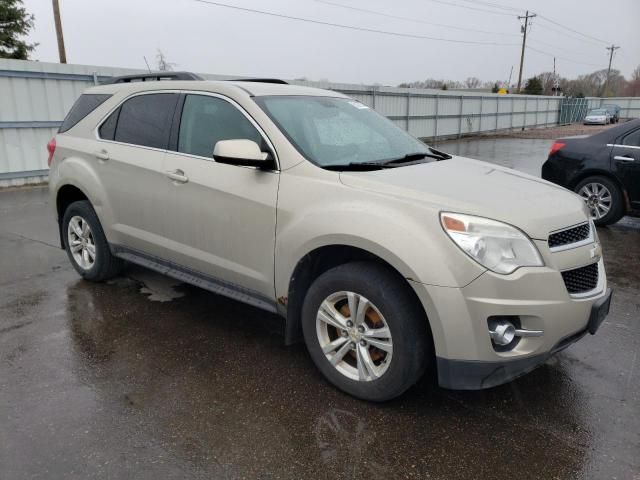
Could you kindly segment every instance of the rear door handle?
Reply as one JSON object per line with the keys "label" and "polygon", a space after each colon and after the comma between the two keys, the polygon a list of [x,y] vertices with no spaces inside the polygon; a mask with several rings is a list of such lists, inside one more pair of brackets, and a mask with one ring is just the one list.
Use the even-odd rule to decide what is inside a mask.
{"label": "rear door handle", "polygon": [[180,183],[187,183],[189,179],[188,178],[184,173],[182,170],[178,169],[173,171],[168,171],[166,172],[166,176],[175,182]]}
{"label": "rear door handle", "polygon": [[94,152],[94,156],[100,160],[105,161],[109,160],[109,158],[110,158],[108,153],[106,150],[102,150],[100,151]]}
{"label": "rear door handle", "polygon": [[635,158],[627,156],[614,156],[614,160],[616,160],[626,162],[634,162],[635,160]]}

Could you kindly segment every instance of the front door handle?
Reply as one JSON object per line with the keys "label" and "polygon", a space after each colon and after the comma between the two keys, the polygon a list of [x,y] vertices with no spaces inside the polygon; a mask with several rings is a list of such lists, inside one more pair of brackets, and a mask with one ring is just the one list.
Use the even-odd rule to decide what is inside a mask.
{"label": "front door handle", "polygon": [[627,156],[614,156],[614,160],[616,160],[626,162],[634,162],[635,160],[635,158]]}
{"label": "front door handle", "polygon": [[184,173],[184,171],[183,171],[179,169],[172,171],[168,171],[166,172],[166,176],[175,182],[180,183],[187,183],[189,179],[188,178]]}
{"label": "front door handle", "polygon": [[100,160],[105,161],[109,160],[110,157],[109,156],[108,152],[105,150],[99,150],[101,151],[94,152],[94,156]]}

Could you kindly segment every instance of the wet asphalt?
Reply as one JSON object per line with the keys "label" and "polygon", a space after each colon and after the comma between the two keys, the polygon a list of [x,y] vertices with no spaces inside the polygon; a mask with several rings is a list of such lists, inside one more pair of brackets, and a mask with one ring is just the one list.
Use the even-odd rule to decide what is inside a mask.
{"label": "wet asphalt", "polygon": [[[625,219],[615,226],[599,229],[610,283],[615,290],[611,313],[597,335],[584,338],[530,374],[510,384],[484,391],[460,392],[439,389],[428,377],[400,398],[383,405],[358,401],[330,387],[316,370],[302,346],[283,347],[281,322],[277,317],[138,268],[129,268],[125,276],[103,285],[81,281],[58,246],[57,232],[45,188],[0,191],[0,479],[46,478],[61,479],[117,478],[156,479],[184,478],[311,479],[456,478],[640,479],[640,219]],[[535,173],[551,141],[545,140],[482,139],[443,144],[439,148],[463,155],[487,159]]]}

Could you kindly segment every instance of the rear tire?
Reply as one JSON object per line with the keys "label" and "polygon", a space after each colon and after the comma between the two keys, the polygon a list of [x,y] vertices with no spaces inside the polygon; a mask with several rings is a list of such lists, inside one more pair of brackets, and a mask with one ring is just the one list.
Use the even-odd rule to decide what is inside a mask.
{"label": "rear tire", "polygon": [[[311,357],[318,368],[329,381],[338,388],[360,399],[380,402],[399,396],[418,381],[433,357],[431,337],[427,319],[418,301],[404,281],[397,273],[382,265],[372,262],[359,261],[338,266],[326,272],[316,279],[307,293],[302,310],[302,325],[305,342]],[[331,322],[325,321],[327,312],[331,312]],[[356,309],[356,315],[351,315],[351,309]],[[340,329],[335,319],[340,322]]]}
{"label": "rear tire", "polygon": [[97,282],[105,281],[118,275],[122,269],[124,262],[112,254],[97,215],[89,201],[84,200],[71,203],[64,213],[62,221],[62,230],[65,248],[68,256],[75,270],[86,280]]}
{"label": "rear tire", "polygon": [[606,177],[602,176],[592,176],[584,179],[577,184],[574,191],[583,198],[591,213],[591,217],[596,225],[601,226],[605,226],[615,223],[621,219],[625,214],[624,201],[624,197],[621,189],[613,181]]}

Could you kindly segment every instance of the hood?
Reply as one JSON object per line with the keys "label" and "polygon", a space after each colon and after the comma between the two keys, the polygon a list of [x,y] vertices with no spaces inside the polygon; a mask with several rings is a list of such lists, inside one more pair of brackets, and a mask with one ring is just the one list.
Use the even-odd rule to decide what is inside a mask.
{"label": "hood", "polygon": [[583,222],[587,219],[582,200],[572,192],[546,181],[503,167],[462,157],[454,157],[448,160],[366,172],[340,172],[340,178],[343,184],[350,187],[422,202],[438,210],[476,215],[508,223],[518,227],[534,239],[547,240],[549,232]]}

